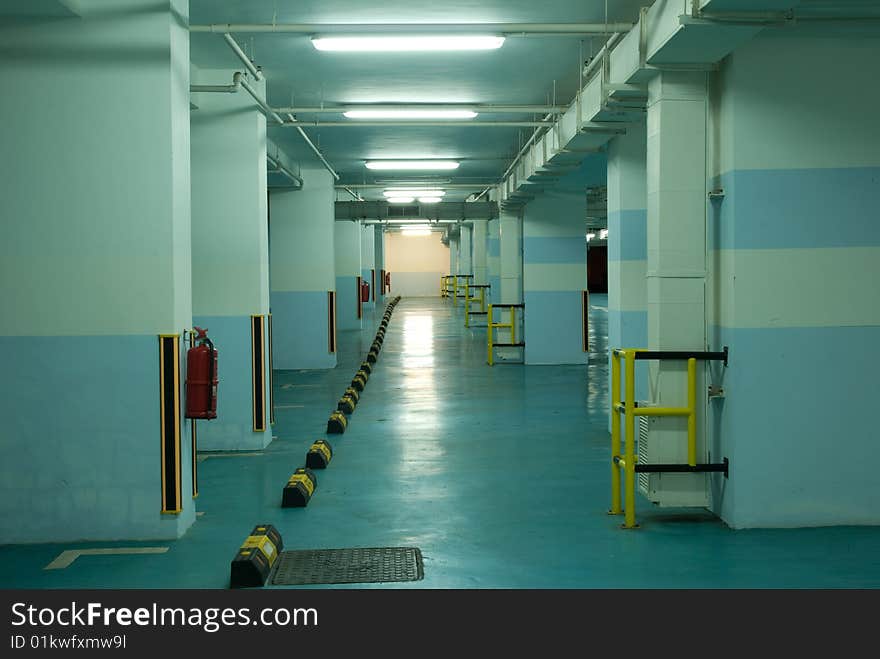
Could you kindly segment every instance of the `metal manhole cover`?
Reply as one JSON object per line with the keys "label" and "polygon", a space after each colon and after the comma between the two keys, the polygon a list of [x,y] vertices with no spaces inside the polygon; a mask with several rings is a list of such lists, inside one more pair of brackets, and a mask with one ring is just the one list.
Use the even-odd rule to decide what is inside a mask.
{"label": "metal manhole cover", "polygon": [[291,550],[280,552],[271,581],[272,585],[291,585],[398,582],[422,580],[424,576],[421,551],[417,548],[395,547],[380,548],[359,548],[312,550]]}

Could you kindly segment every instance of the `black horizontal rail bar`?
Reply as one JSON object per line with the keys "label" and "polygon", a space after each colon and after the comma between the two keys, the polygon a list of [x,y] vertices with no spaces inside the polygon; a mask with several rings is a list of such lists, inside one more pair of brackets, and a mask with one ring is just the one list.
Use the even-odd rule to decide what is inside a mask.
{"label": "black horizontal rail bar", "polygon": [[[635,360],[684,360],[693,359],[709,361],[723,361],[725,366],[728,365],[728,359],[729,353],[727,345],[721,351],[652,351],[648,350],[635,352]],[[614,353],[619,353],[619,350],[615,350]]]}
{"label": "black horizontal rail bar", "polygon": [[470,274],[458,274],[456,275],[452,275],[453,277],[466,278],[472,278],[476,275]]}
{"label": "black horizontal rail bar", "polygon": [[521,343],[492,343],[493,348],[494,347],[524,347],[525,343],[523,342],[519,342]]}
{"label": "black horizontal rail bar", "polygon": [[[722,473],[727,477],[729,470],[729,458],[724,458],[722,463],[714,463],[698,464],[694,466],[683,464],[669,464],[665,463],[649,464],[634,464],[634,470],[637,473],[698,473],[713,472]],[[614,462],[617,463],[623,458],[620,456],[614,456]]]}
{"label": "black horizontal rail bar", "polygon": [[500,303],[490,305],[494,308],[523,308],[526,306],[521,303],[518,304]]}
{"label": "black horizontal rail bar", "polygon": [[698,464],[694,466],[678,464],[635,464],[635,473],[702,473],[711,472],[722,473],[727,477],[729,470],[729,464],[727,460],[722,463],[718,463]]}
{"label": "black horizontal rail bar", "polygon": [[468,311],[467,313],[470,315],[487,315],[487,312],[479,311]]}
{"label": "black horizontal rail bar", "polygon": [[468,284],[469,288],[478,289],[486,288],[490,288],[490,285],[486,284]]}

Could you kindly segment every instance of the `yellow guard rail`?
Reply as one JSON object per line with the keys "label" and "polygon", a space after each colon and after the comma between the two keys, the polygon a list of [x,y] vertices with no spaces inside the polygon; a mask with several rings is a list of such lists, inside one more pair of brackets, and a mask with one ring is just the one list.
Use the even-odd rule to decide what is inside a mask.
{"label": "yellow guard rail", "polygon": [[[478,315],[487,315],[486,296],[486,292],[491,286],[487,284],[467,284],[465,298],[465,327],[470,327],[470,317]],[[471,311],[471,304],[476,301],[480,303],[479,310],[475,311]],[[472,296],[471,294],[471,290],[478,291],[478,296]]]}
{"label": "yellow guard rail", "polygon": [[450,285],[454,279],[454,275],[445,275],[440,277],[441,283],[440,289],[441,293],[441,297],[445,298],[451,296]]}
{"label": "yellow guard rail", "polygon": [[466,294],[462,296],[461,291],[467,291],[467,287],[474,276],[473,274],[459,274],[453,276],[453,304],[457,307],[457,300],[465,298]]}
{"label": "yellow guard rail", "polygon": [[[719,472],[728,473],[728,461],[714,464],[697,464],[696,429],[696,360],[718,360],[728,364],[728,350],[725,346],[722,352],[672,351],[653,351],[641,349],[612,349],[611,416],[612,427],[611,436],[611,508],[608,514],[625,516],[623,527],[628,529],[637,528],[635,513],[635,501],[636,473],[647,472]],[[687,417],[688,464],[638,464],[635,443],[635,416]],[[687,403],[685,407],[638,407],[635,398],[635,364],[636,360],[687,360]],[[620,394],[621,375],[621,358],[624,362],[624,383],[625,389],[623,401]],[[623,474],[624,501],[621,506],[621,470]],[[624,415],[623,446],[621,442],[621,414]]]}
{"label": "yellow guard rail", "polygon": [[[517,342],[516,337],[516,309],[525,309],[525,304],[489,304],[487,311],[487,328],[488,358],[487,362],[489,366],[494,366],[494,347],[525,347],[525,342]],[[505,328],[510,329],[510,342],[494,342],[494,329]],[[508,322],[494,322],[494,309],[501,309],[504,308],[509,309],[509,318]]]}

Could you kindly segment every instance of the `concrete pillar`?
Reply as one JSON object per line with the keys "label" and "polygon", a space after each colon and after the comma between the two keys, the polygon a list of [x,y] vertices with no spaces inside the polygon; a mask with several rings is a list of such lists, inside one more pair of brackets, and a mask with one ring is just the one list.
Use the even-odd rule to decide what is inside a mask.
{"label": "concrete pillar", "polygon": [[[642,124],[628,128],[627,133],[614,138],[609,144],[607,169],[608,273],[608,341],[610,348],[635,348],[647,346],[646,268],[647,260],[646,126]],[[641,361],[637,364],[636,395],[639,400],[647,400],[648,392],[647,364]]]}
{"label": "concrete pillar", "polygon": [[471,227],[466,225],[461,225],[459,244],[459,272],[456,274],[473,274],[473,269],[471,231]]}
{"label": "concrete pillar", "polygon": [[381,280],[382,275],[386,272],[385,258],[384,231],[382,226],[374,227],[374,252],[376,276],[376,302],[381,305],[384,301],[385,295],[383,291],[387,291]]}
{"label": "concrete pillar", "polygon": [[[331,294],[336,288],[334,261],[334,179],[324,168],[302,168],[303,186],[302,190],[275,190],[270,193],[271,303],[273,323],[273,356],[275,369],[327,369],[336,367],[335,337],[331,337],[330,306]],[[340,305],[336,298],[334,313]]]}
{"label": "concrete pillar", "polygon": [[[707,74],[702,72],[678,72],[664,71],[653,78],[649,85],[647,117],[647,294],[648,348],[658,350],[704,350],[706,346],[706,213],[707,197],[706,158]],[[681,407],[687,403],[687,367],[684,361],[649,362],[649,398],[660,406]],[[687,461],[687,423],[685,418],[668,417],[652,421],[652,442],[664,448],[664,462],[682,463]],[[704,474],[673,474],[662,477],[665,496],[673,496],[684,505],[709,506],[709,477]],[[709,458],[706,439],[706,395],[697,395],[697,463],[705,462]],[[703,362],[697,368],[697,392],[706,392]]]}
{"label": "concrete pillar", "polygon": [[366,282],[370,288],[369,300],[363,303],[363,310],[370,311],[375,308],[376,290],[378,272],[375,265],[375,234],[373,225],[361,225],[362,234],[361,241],[361,273],[362,281]]}
{"label": "concrete pillar", "polygon": [[724,398],[709,401],[712,457],[730,459],[730,477],[713,476],[713,507],[732,528],[880,524],[880,498],[876,467],[880,459],[876,416],[877,346],[880,341],[880,226],[877,220],[880,155],[876,108],[880,100],[880,85],[867,85],[857,103],[846,96],[861,81],[880,77],[877,41],[840,33],[797,30],[780,40],[778,34],[762,33],[727,57],[713,82],[710,107],[710,190],[721,189],[724,194],[709,201],[708,238],[711,279],[707,288],[710,348],[730,347],[730,364],[715,381],[724,386]]}
{"label": "concrete pillar", "polygon": [[[654,77],[649,85],[647,124],[647,289],[648,348],[662,350],[703,350],[706,346],[705,288],[706,268],[706,138],[707,74],[700,72],[664,72]],[[686,401],[686,364],[679,362],[663,362],[651,365],[652,398],[659,404],[680,405]]]}
{"label": "concrete pillar", "polygon": [[454,236],[450,236],[449,243],[450,269],[449,275],[453,276],[460,274],[459,269],[459,239],[458,234]]}
{"label": "concrete pillar", "polygon": [[583,338],[583,292],[586,288],[586,192],[547,191],[540,194],[525,207],[523,219],[523,279],[525,357],[527,364],[567,364],[586,363],[587,359]]}
{"label": "concrete pillar", "polygon": [[[199,109],[191,114],[192,194],[192,301],[193,325],[207,329],[221,359],[221,383],[218,387],[217,419],[198,423],[197,444],[200,450],[262,450],[271,440],[268,405],[270,380],[268,347],[265,333],[258,347],[253,343],[252,318],[258,315],[267,326],[269,308],[267,203],[266,186],[266,121],[262,114],[254,110],[252,99],[242,94],[201,93],[192,96]],[[232,77],[232,70],[193,70],[193,84],[228,84]],[[259,397],[254,395],[255,377],[262,377],[263,392]],[[254,349],[262,355],[263,365],[257,370],[254,366]],[[265,82],[250,81],[260,94],[265,94]],[[262,423],[255,422],[254,414],[262,416]]]}
{"label": "concrete pillar", "polygon": [[484,285],[488,283],[487,255],[487,220],[474,220],[472,230],[472,245],[473,259],[474,283]]}
{"label": "concrete pillar", "polygon": [[488,299],[500,301],[501,289],[501,279],[500,275],[501,271],[500,246],[500,220],[496,219],[488,222],[486,249],[487,272],[488,278],[487,282],[490,286]]}
{"label": "concrete pillar", "polygon": [[[497,301],[503,303],[511,303],[516,304],[522,302],[522,275],[523,271],[522,248],[522,217],[520,213],[502,212],[499,221],[500,269],[500,296]],[[497,299],[493,296],[493,301]]]}
{"label": "concrete pillar", "polygon": [[336,295],[337,328],[341,330],[362,329],[362,309],[358,287],[358,278],[362,276],[361,259],[361,241],[362,235],[360,223],[351,221],[335,221],[334,226],[334,240]]}
{"label": "concrete pillar", "polygon": [[[78,18],[0,24],[0,36],[10,57],[0,58],[0,138],[5,154],[0,160],[0,192],[5,210],[0,232],[0,415],[0,533],[4,543],[66,542],[79,540],[172,539],[181,536],[194,520],[190,424],[182,418],[185,347],[179,336],[191,326],[189,38],[185,0],[120,0],[108,11],[106,2],[82,1]],[[166,361],[161,360],[160,345],[168,349]],[[166,375],[164,392],[159,373]]]}

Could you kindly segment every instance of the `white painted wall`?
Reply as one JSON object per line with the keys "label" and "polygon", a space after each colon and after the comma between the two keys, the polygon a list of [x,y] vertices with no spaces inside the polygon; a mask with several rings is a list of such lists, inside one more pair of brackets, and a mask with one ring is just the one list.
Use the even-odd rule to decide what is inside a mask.
{"label": "white painted wall", "polygon": [[[193,95],[193,102],[200,108],[192,113],[192,206],[193,314],[199,316],[240,316],[268,313],[268,242],[266,176],[266,121],[262,114],[254,110],[252,99],[245,94],[202,93]],[[194,84],[229,84],[233,72],[229,70],[201,70],[193,67]],[[265,94],[265,81],[252,83],[259,93]]]}
{"label": "white painted wall", "polygon": [[359,222],[339,221],[334,223],[334,237],[335,271],[337,277],[356,277],[361,275],[361,232]]}
{"label": "white painted wall", "polygon": [[[150,3],[143,0],[120,0],[118,14],[98,19],[0,25],[6,50],[17,55],[0,63],[0,77],[6,90],[0,96],[0,114],[7,129],[3,131],[0,164],[3,218],[0,222],[0,299],[6,312],[0,315],[0,335],[37,336],[129,335],[178,332],[191,324],[190,253],[189,68],[179,63],[188,60],[188,33],[170,22],[171,10],[187,12],[183,2]],[[87,15],[101,11],[102,5],[91,0],[80,5]],[[136,76],[131,74],[132,59],[149,52]],[[107,98],[126,99],[124,114]]]}
{"label": "white painted wall", "polygon": [[433,233],[428,236],[404,236],[396,232],[386,232],[385,237],[385,250],[386,270],[391,273],[391,295],[400,295],[406,297],[439,296],[440,277],[445,274],[449,266],[450,249],[441,243],[441,233]]}
{"label": "white painted wall", "polygon": [[270,196],[271,212],[271,291],[294,291],[325,292],[335,289],[335,274],[334,236],[336,225],[333,214],[333,181],[331,175],[323,168],[303,168],[301,172],[304,182],[302,190],[282,191],[273,191]]}

